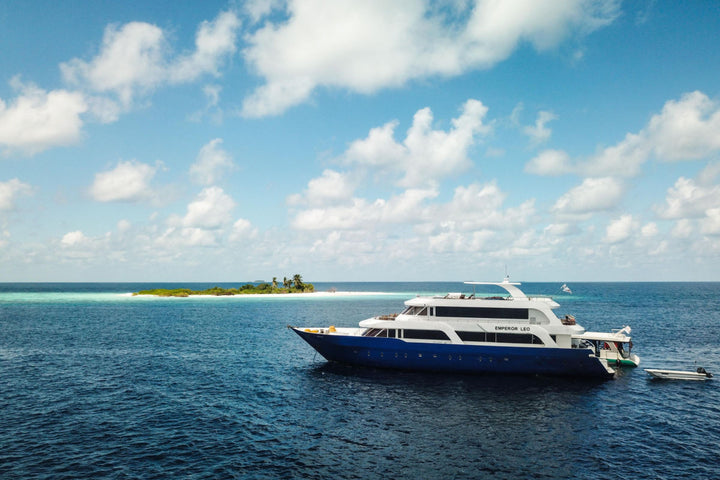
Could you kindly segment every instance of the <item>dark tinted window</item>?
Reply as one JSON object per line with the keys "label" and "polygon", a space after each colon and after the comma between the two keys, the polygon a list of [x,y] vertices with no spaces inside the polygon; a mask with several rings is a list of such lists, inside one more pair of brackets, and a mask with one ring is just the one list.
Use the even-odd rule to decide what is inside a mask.
{"label": "dark tinted window", "polygon": [[500,343],[532,343],[532,336],[523,334],[502,333],[498,333],[497,336],[496,341]]}
{"label": "dark tinted window", "polygon": [[436,316],[443,317],[486,318],[509,319],[529,319],[529,309],[491,308],[493,307],[456,307],[438,306],[436,309]]}
{"label": "dark tinted window", "polygon": [[486,342],[486,337],[485,332],[478,332],[460,331],[456,331],[458,335],[463,342]]}
{"label": "dark tinted window", "polygon": [[506,343],[529,344],[543,344],[543,342],[536,336],[532,334],[497,333],[491,332],[492,333],[463,331],[456,332],[462,341],[467,342],[491,342]]}
{"label": "dark tinted window", "polygon": [[444,332],[437,330],[422,330],[404,329],[404,338],[409,339],[437,340],[449,340],[449,338]]}

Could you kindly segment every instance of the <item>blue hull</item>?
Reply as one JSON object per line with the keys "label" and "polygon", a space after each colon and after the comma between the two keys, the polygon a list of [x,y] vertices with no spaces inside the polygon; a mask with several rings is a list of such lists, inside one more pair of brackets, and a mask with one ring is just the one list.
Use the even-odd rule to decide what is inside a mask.
{"label": "blue hull", "polygon": [[442,371],[464,373],[528,374],[572,376],[599,378],[611,378],[615,375],[608,372],[601,361],[597,358],[589,356],[590,352],[586,349],[540,348],[482,345],[467,345],[407,342],[398,339],[354,336],[332,335],[307,332],[293,328],[293,330],[327,360],[348,364],[382,368],[428,371]]}

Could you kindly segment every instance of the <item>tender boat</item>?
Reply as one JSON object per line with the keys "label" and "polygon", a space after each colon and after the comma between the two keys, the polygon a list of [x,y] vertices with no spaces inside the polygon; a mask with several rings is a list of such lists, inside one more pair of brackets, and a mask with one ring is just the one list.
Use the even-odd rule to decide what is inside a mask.
{"label": "tender boat", "polygon": [[628,326],[611,333],[595,332],[588,332],[578,335],[573,335],[573,339],[581,340],[592,347],[600,358],[605,359],[610,366],[633,367],[637,367],[641,361],[637,355],[631,353],[632,343],[630,336],[631,328]]}
{"label": "tender boat", "polygon": [[682,380],[690,380],[701,381],[708,380],[714,376],[702,367],[698,367],[695,372],[691,371],[666,370],[656,369],[644,369],[653,379]]}
{"label": "tender boat", "polygon": [[[508,294],[501,296],[481,296],[452,293],[442,296],[419,296],[406,301],[406,309],[399,314],[377,316],[361,321],[358,328],[312,328],[290,327],[328,361],[373,367],[415,370],[479,373],[559,375],[607,378],[613,377],[624,360],[637,365],[640,359],[631,353],[629,328],[615,333],[587,333],[570,314],[559,318],[552,311],[560,306],[549,297],[528,297],[518,287],[521,283],[511,283],[507,277],[503,282],[465,282],[465,284],[502,287]],[[600,348],[600,342],[614,345],[616,350]]]}

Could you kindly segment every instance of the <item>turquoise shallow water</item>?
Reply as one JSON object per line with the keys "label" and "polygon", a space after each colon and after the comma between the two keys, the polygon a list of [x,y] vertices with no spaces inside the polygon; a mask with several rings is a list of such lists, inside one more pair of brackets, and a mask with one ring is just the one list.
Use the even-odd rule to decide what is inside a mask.
{"label": "turquoise shallow water", "polygon": [[285,326],[289,324],[353,326],[370,315],[400,311],[403,299],[418,294],[468,290],[462,283],[315,284],[317,288],[394,293],[390,295],[304,299],[150,299],[125,296],[147,284],[0,284],[0,478],[514,478],[593,478],[610,475],[614,478],[717,478],[717,459],[720,455],[720,377],[705,383],[649,381],[642,367],[694,368],[695,362],[720,375],[720,283],[623,283],[571,284],[573,296],[561,295],[557,284],[527,284],[522,287],[528,294],[552,294],[561,305],[557,314],[571,313],[589,330],[605,330],[631,324],[636,353],[642,357],[641,369],[626,370],[617,379],[601,383],[552,378],[445,375],[384,371],[328,365]]}

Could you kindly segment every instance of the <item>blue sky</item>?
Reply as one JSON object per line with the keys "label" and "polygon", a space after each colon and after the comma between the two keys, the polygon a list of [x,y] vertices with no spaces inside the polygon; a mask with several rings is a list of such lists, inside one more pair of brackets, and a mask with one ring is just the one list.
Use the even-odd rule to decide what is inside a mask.
{"label": "blue sky", "polygon": [[165,2],[53,1],[3,2],[0,11],[0,281],[243,281],[301,273],[307,281],[489,280],[502,278],[506,267],[515,281],[720,280],[720,4],[716,2],[522,1],[263,1],[243,2]]}

